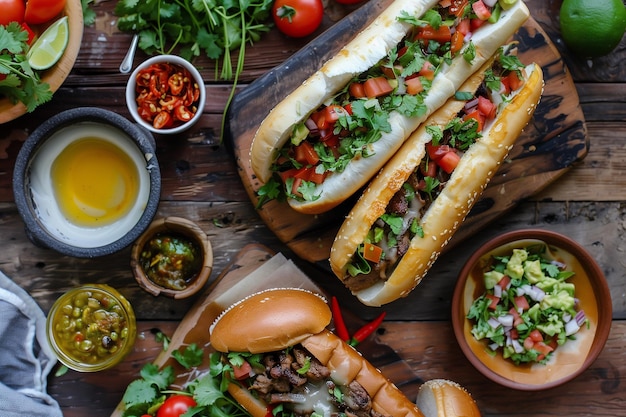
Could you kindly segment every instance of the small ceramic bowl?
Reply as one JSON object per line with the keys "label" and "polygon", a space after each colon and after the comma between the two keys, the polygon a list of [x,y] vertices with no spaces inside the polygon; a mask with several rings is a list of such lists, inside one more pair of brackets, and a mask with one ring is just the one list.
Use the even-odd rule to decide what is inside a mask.
{"label": "small ceramic bowl", "polygon": [[[179,56],[173,55],[159,55],[148,59],[142,63],[133,71],[128,80],[126,91],[126,101],[129,112],[135,121],[140,125],[154,133],[169,135],[180,133],[188,129],[196,123],[202,115],[206,100],[206,93],[204,83],[201,75],[194,65]],[[140,113],[140,106],[138,106],[138,91],[143,89],[141,81],[138,88],[137,75],[151,68],[156,68],[164,65],[169,65],[174,67],[178,73],[184,69],[193,77],[196,87],[199,91],[199,95],[187,109],[196,110],[192,118],[185,122],[178,120],[175,116],[177,112],[173,109],[168,110],[172,122],[165,127],[157,128],[154,121],[147,120],[142,117]],[[185,89],[178,97],[182,100],[186,99],[183,93],[188,90]],[[171,95],[166,98],[169,102]],[[168,94],[171,94],[171,90],[168,90]],[[158,107],[162,107],[160,102]],[[167,86],[167,79],[165,83]]]}
{"label": "small ceramic bowl", "polygon": [[74,370],[81,372],[93,372],[111,368],[119,363],[133,348],[136,335],[136,318],[130,303],[116,290],[108,285],[98,284],[88,284],[71,290],[61,296],[53,305],[47,317],[47,337],[51,346],[61,363]]}
{"label": "small ceramic bowl", "polygon": [[[536,391],[551,388],[566,383],[580,374],[591,365],[603,349],[610,331],[612,319],[612,304],[609,289],[602,271],[591,255],[577,242],[559,233],[538,229],[526,229],[506,233],[498,236],[485,243],[472,255],[461,270],[454,292],[452,303],[452,320],[455,336],[464,354],[476,369],[488,378],[497,383],[510,388],[527,391]],[[504,359],[500,350],[494,355],[490,353],[485,340],[476,340],[470,331],[474,323],[467,318],[470,307],[476,298],[485,292],[484,275],[493,256],[509,256],[514,249],[523,249],[535,244],[545,244],[551,255],[567,266],[566,270],[575,272],[573,276],[566,281],[575,284],[575,295],[588,320],[588,327],[584,324],[575,335],[575,340],[567,340],[565,344],[557,347],[545,364],[536,363],[515,365],[510,359]]]}
{"label": "small ceramic bowl", "polygon": [[213,260],[212,247],[207,236],[198,225],[187,219],[176,217],[168,217],[155,220],[133,245],[131,252],[131,266],[134,276],[141,288],[155,296],[162,294],[171,298],[180,299],[190,297],[202,289],[207,282],[212,270]]}

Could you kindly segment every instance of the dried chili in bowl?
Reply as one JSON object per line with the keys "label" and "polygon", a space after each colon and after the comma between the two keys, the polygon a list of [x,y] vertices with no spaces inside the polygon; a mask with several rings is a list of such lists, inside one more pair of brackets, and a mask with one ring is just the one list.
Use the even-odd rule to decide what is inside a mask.
{"label": "dried chili in bowl", "polygon": [[155,129],[161,129],[175,127],[190,121],[198,110],[198,103],[200,95],[200,87],[188,70],[180,65],[169,63],[155,63],[137,72],[135,77],[136,85],[135,90],[136,94],[137,112],[142,119],[153,125]]}

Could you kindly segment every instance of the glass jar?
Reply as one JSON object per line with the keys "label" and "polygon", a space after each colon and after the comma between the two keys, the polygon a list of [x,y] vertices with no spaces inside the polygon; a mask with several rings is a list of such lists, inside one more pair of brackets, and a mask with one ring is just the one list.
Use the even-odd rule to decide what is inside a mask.
{"label": "glass jar", "polygon": [[136,318],[131,305],[116,289],[104,284],[87,284],[67,292],[54,303],[47,317],[47,335],[49,343],[61,363],[74,370],[82,372],[92,372],[111,368],[120,362],[133,348],[136,335]]}

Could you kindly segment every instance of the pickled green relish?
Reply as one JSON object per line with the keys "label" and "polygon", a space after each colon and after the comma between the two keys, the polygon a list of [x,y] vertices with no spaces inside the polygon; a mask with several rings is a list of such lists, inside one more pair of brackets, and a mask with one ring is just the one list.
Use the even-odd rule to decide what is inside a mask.
{"label": "pickled green relish", "polygon": [[203,255],[198,245],[186,237],[181,235],[159,233],[149,240],[142,249],[139,259],[143,271],[150,280],[161,287],[176,290],[184,290],[187,286],[199,273],[202,267]]}
{"label": "pickled green relish", "polygon": [[85,289],[76,293],[65,301],[58,309],[53,319],[53,326],[56,344],[70,358],[80,363],[93,364],[101,363],[119,352],[127,341],[129,334],[129,327],[122,307],[119,302],[106,293],[95,290],[89,290]]}

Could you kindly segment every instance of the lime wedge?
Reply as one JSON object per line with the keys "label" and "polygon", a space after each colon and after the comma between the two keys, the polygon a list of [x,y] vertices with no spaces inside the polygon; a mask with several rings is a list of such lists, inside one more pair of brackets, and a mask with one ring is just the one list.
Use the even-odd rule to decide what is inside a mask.
{"label": "lime wedge", "polygon": [[69,30],[68,17],[64,16],[53,23],[45,30],[31,47],[27,55],[29,65],[34,69],[39,70],[44,70],[53,66],[62,56],[67,46],[69,39]]}

